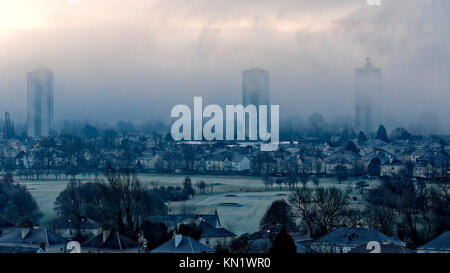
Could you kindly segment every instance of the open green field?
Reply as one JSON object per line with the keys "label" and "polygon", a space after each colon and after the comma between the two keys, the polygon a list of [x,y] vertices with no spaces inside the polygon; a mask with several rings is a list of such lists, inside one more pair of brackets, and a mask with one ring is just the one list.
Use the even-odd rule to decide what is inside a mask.
{"label": "open green field", "polygon": [[[185,206],[195,210],[196,213],[213,213],[217,210],[221,219],[222,225],[231,229],[237,234],[256,231],[258,228],[259,222],[267,208],[274,200],[286,198],[289,193],[285,187],[280,191],[276,184],[272,190],[266,190],[260,178],[243,176],[223,176],[196,175],[190,176],[194,185],[201,180],[208,184],[214,184],[213,193],[209,193],[202,195],[198,195],[193,199],[182,202],[170,202],[169,206],[171,213],[176,213],[182,211]],[[21,180],[18,176],[14,179],[19,183],[26,185],[28,189],[36,200],[41,210],[44,214],[44,221],[52,218],[55,214],[53,208],[56,199],[60,192],[64,190],[69,180],[54,180],[50,179],[40,180]],[[149,187],[152,187],[152,182],[156,181],[159,186],[181,186],[186,175],[139,174],[139,179]],[[360,194],[355,184],[358,180],[348,180],[339,185],[335,178],[320,178],[320,186],[325,187],[335,186],[349,193],[351,197],[355,196],[360,200]],[[371,188],[380,182],[376,181],[367,181]],[[315,187],[312,182],[308,182],[307,187]]]}

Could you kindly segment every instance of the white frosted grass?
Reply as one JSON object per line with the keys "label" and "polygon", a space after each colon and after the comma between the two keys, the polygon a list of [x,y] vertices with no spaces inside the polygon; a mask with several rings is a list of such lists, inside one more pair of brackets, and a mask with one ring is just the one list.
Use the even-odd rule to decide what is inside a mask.
{"label": "white frosted grass", "polygon": [[[209,185],[214,184],[213,193],[209,193],[209,189],[206,189],[206,195],[198,195],[193,199],[181,202],[170,202],[170,206],[175,214],[184,205],[192,205],[196,208],[198,213],[213,213],[216,208],[223,226],[226,227],[230,226],[236,234],[241,234],[247,232],[252,232],[258,230],[259,222],[268,207],[275,200],[286,198],[289,193],[283,184],[282,192],[275,183],[272,190],[266,191],[261,179],[256,177],[242,176],[235,176],[193,175],[190,177],[195,190],[197,181],[203,181]],[[29,190],[37,202],[44,215],[43,221],[48,220],[55,215],[53,208],[56,199],[60,192],[64,190],[69,180],[60,180],[56,181],[51,179],[35,180],[21,180],[17,176],[14,181],[26,185]],[[157,181],[159,186],[167,186],[182,187],[182,183],[186,175],[139,174],[139,179],[151,189],[153,181]],[[340,184],[333,178],[321,178],[319,186],[324,187],[335,186],[345,191],[350,187],[352,188],[352,196],[359,196],[359,189],[356,188],[356,182],[361,180],[352,180],[344,181]],[[372,188],[379,182],[366,180]],[[312,182],[308,182],[307,187],[312,188],[316,187]],[[301,182],[297,186],[302,187]],[[286,194],[282,197],[280,194]]]}

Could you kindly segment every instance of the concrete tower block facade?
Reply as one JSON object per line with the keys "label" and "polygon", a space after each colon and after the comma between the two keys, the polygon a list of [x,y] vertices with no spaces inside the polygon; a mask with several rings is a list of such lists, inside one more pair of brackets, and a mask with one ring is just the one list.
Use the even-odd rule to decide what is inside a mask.
{"label": "concrete tower block facade", "polygon": [[53,85],[54,77],[53,72],[48,69],[39,69],[28,73],[27,78],[27,83],[28,87],[27,94],[27,102],[28,100],[27,109],[28,110],[27,117],[27,123],[28,127],[27,131],[29,137],[35,137],[48,136],[53,129],[54,117]]}

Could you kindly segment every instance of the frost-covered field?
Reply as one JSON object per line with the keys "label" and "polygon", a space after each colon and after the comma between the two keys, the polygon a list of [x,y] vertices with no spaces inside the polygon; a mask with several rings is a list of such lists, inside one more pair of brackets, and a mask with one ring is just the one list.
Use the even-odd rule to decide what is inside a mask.
{"label": "frost-covered field", "polygon": [[[281,192],[275,184],[274,189],[266,191],[261,179],[253,177],[237,176],[197,176],[190,176],[194,187],[197,182],[201,180],[208,184],[213,184],[213,193],[208,193],[204,195],[197,195],[195,198],[185,202],[170,202],[171,213],[177,213],[186,208],[193,209],[198,213],[213,213],[217,209],[223,226],[228,227],[238,234],[257,230],[260,220],[269,205],[275,200],[285,198],[289,192],[284,187]],[[18,176],[14,179],[19,183],[25,184],[36,200],[41,210],[44,214],[44,220],[48,220],[55,215],[53,209],[55,201],[60,192],[64,190],[68,182],[67,180],[21,180]],[[152,187],[152,182],[157,181],[159,186],[181,186],[185,176],[183,175],[167,175],[143,174],[138,176],[141,181],[149,187]],[[332,178],[322,178],[319,185],[324,187],[335,186],[344,190],[352,196],[360,197],[355,185],[358,180],[351,180],[338,184],[336,180]],[[375,185],[377,181],[368,181],[371,187]],[[307,187],[315,187],[312,182],[308,182]]]}
{"label": "frost-covered field", "polygon": [[49,219],[54,216],[53,206],[56,199],[60,192],[64,190],[66,186],[68,181],[43,180],[35,181],[37,180],[30,181],[24,180],[26,181],[19,181],[16,179],[19,183],[26,185],[28,189],[35,199],[41,211],[44,215],[44,221]]}
{"label": "frost-covered field", "polygon": [[171,203],[171,208],[173,212],[176,212],[182,210],[184,206],[194,206],[198,213],[214,213],[214,210],[217,210],[222,226],[227,228],[238,234],[249,232],[253,232],[258,231],[259,223],[265,212],[273,201],[287,198],[289,192],[281,191],[267,191],[265,192],[246,192],[209,194],[205,196],[200,196],[195,199],[184,202],[175,202]]}

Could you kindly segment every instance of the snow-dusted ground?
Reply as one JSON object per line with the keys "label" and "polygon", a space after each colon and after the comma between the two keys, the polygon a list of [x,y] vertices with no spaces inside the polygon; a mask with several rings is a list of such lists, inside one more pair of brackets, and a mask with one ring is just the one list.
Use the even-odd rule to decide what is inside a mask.
{"label": "snow-dusted ground", "polygon": [[[184,206],[194,207],[197,213],[213,213],[217,209],[221,221],[223,226],[229,228],[238,235],[247,232],[253,232],[258,229],[259,223],[267,208],[274,200],[286,198],[289,193],[285,188],[280,192],[275,184],[273,190],[266,191],[260,178],[241,176],[208,176],[204,175],[200,176],[194,175],[190,177],[194,186],[197,182],[202,180],[208,184],[214,184],[213,193],[208,193],[204,195],[198,195],[193,199],[183,202],[170,202],[171,213],[179,212]],[[44,220],[51,219],[55,214],[53,209],[55,201],[60,192],[64,190],[67,184],[68,180],[43,180],[35,181],[21,180],[16,176],[15,181],[26,185],[36,200],[41,210],[44,214]],[[138,176],[141,181],[149,187],[152,187],[152,181],[157,181],[159,186],[181,186],[186,175],[169,175],[143,174]],[[356,180],[346,181],[339,185],[334,178],[322,178],[320,181],[320,186],[335,186],[347,191],[351,189],[352,195],[358,195],[359,191],[355,187]],[[372,187],[378,181],[370,181],[369,183]],[[312,183],[308,181],[308,187],[315,187]]]}
{"label": "snow-dusted ground", "polygon": [[258,231],[259,223],[264,214],[273,201],[287,198],[289,192],[281,191],[268,191],[264,192],[242,192],[224,193],[208,194],[204,196],[199,196],[192,200],[184,202],[175,202],[171,203],[171,207],[175,213],[178,207],[189,206],[193,205],[199,213],[214,213],[215,208],[217,210],[222,226],[231,230],[236,234],[240,234],[248,232],[253,232]]}

